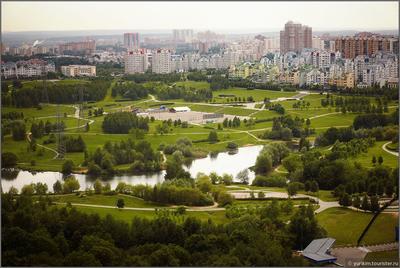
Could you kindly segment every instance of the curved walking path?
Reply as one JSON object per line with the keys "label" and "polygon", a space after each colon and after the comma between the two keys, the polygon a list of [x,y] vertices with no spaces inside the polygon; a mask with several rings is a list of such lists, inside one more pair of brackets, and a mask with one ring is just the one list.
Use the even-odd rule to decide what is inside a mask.
{"label": "curved walking path", "polygon": [[313,120],[311,119],[313,119],[327,116],[335,114],[338,114],[342,112],[331,112],[333,113],[328,113],[314,116],[307,119]]}
{"label": "curved walking path", "polygon": [[[36,145],[39,147],[40,147],[53,152],[54,154],[55,152],[55,156],[52,158],[54,159],[58,158],[59,154],[57,151],[51,148],[37,143]],[[31,142],[31,137],[32,133],[30,132],[28,132],[26,137],[27,137],[28,142]]]}
{"label": "curved walking path", "polygon": [[[167,208],[177,208],[177,206],[163,207],[153,207],[149,208],[137,207],[130,207],[118,208],[115,206],[101,205],[89,204],[75,203],[71,203],[72,206],[81,206],[85,207],[102,208],[119,209],[123,210],[144,211],[154,211],[158,209]],[[205,212],[210,211],[222,211],[226,209],[224,208],[216,207],[219,205],[215,202],[213,206],[201,207],[187,207],[186,211],[190,211],[195,212],[195,211],[199,212],[201,211]],[[53,202],[54,204],[65,205],[68,203],[62,202]]]}
{"label": "curved walking path", "polygon": [[388,142],[382,145],[382,149],[386,152],[393,155],[398,156],[399,156],[399,153],[397,152],[392,151],[386,148],[387,145],[393,142],[390,142],[392,141]]}

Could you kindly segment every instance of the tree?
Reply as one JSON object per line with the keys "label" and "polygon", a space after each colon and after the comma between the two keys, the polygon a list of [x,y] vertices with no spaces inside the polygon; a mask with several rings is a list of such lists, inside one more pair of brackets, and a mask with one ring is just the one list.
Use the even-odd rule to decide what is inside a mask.
{"label": "tree", "polygon": [[372,162],[374,166],[375,165],[377,161],[376,156],[375,158],[375,154],[372,158]]}
{"label": "tree", "polygon": [[233,181],[233,179],[232,175],[231,175],[224,173],[222,176],[221,182],[226,185],[231,185]]}
{"label": "tree", "polygon": [[370,208],[371,211],[376,213],[377,212],[380,210],[379,200],[378,196],[375,195],[371,197],[370,200],[371,203]]}
{"label": "tree", "polygon": [[17,141],[24,140],[26,137],[26,128],[25,124],[21,121],[14,121],[12,127],[12,136],[13,140]]}
{"label": "tree", "polygon": [[61,182],[58,179],[53,185],[53,191],[55,194],[59,194],[62,193],[62,189],[63,191],[62,186],[63,186]]}
{"label": "tree", "polygon": [[71,174],[74,166],[74,164],[72,160],[66,160],[63,164],[62,169],[62,173],[65,175],[67,175]]}
{"label": "tree", "polygon": [[264,192],[260,191],[259,193],[258,191],[258,198],[261,199],[265,198],[265,196]]}
{"label": "tree", "polygon": [[214,130],[213,130],[209,132],[208,138],[207,140],[212,143],[214,143],[218,141],[218,136],[216,131]]}
{"label": "tree", "polygon": [[319,189],[318,182],[314,180],[312,182],[311,180],[310,191],[314,193],[315,193],[319,191]]}
{"label": "tree", "polygon": [[352,206],[358,209],[359,209],[361,205],[361,201],[359,196],[357,195],[353,198],[352,202]]}
{"label": "tree", "polygon": [[117,200],[117,204],[116,204],[118,208],[124,208],[125,205],[124,200],[125,199],[120,198]]}
{"label": "tree", "polygon": [[370,208],[370,203],[367,195],[365,194],[363,197],[361,205],[361,209],[365,211],[369,210]]}
{"label": "tree", "polygon": [[290,182],[287,187],[287,190],[289,197],[296,195],[299,190],[304,189],[304,185],[302,183],[296,182]]}
{"label": "tree", "polygon": [[47,184],[39,182],[35,183],[37,184],[33,184],[33,187],[36,194],[41,195],[45,195],[47,192],[48,188]]}
{"label": "tree", "polygon": [[294,244],[296,249],[304,249],[305,246],[309,244],[312,240],[316,238],[321,237],[325,234],[324,230],[319,226],[314,214],[312,206],[306,206],[308,207],[301,206],[297,212],[291,217],[289,225],[288,224],[289,232],[294,236]]}
{"label": "tree", "polygon": [[218,195],[217,201],[219,205],[219,206],[223,207],[229,205],[231,205],[233,203],[234,199],[229,193],[224,192],[220,192]]}
{"label": "tree", "polygon": [[21,195],[33,195],[34,193],[34,189],[32,184],[28,184],[30,185],[24,185],[21,190]]}
{"label": "tree", "polygon": [[66,178],[63,187],[63,192],[66,193],[71,193],[77,190],[79,190],[80,186],[79,182],[74,176],[70,176]]}
{"label": "tree", "polygon": [[216,184],[219,182],[219,177],[216,172],[211,172],[209,175],[209,177],[211,181],[211,183],[215,185]]}
{"label": "tree", "polygon": [[10,152],[5,152],[1,154],[1,163],[3,168],[7,168],[12,167],[16,165],[18,160],[17,156],[14,153]]}
{"label": "tree", "polygon": [[96,179],[96,180],[93,185],[93,187],[96,195],[97,194],[101,194],[103,189],[103,187],[102,182],[98,179]]}
{"label": "tree", "polygon": [[344,207],[350,206],[352,202],[351,201],[350,195],[348,193],[344,193],[344,195],[343,193],[339,200],[339,204],[342,206],[346,206]]}
{"label": "tree", "polygon": [[204,175],[197,176],[196,183],[197,187],[204,193],[206,193],[210,192],[212,188],[212,184],[209,177],[203,174]]}
{"label": "tree", "polygon": [[236,177],[242,184],[246,184],[246,186],[249,182],[249,173],[247,168],[239,172],[236,176]]}
{"label": "tree", "polygon": [[271,171],[272,169],[272,163],[271,156],[267,153],[264,152],[260,153],[256,160],[255,167],[254,169],[256,174],[265,174]]}
{"label": "tree", "polygon": [[379,155],[378,160],[379,165],[382,165],[383,161],[383,157],[381,155],[380,157]]}

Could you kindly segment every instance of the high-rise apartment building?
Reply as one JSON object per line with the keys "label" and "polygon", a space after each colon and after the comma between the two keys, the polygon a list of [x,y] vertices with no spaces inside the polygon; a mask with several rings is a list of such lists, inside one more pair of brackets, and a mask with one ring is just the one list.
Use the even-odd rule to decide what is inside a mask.
{"label": "high-rise apartment building", "polygon": [[89,54],[93,53],[96,48],[96,44],[94,40],[87,40],[89,41],[76,42],[72,42],[59,45],[59,53],[62,54],[79,54],[83,53],[85,54]]}
{"label": "high-rise apartment building", "polygon": [[294,23],[290,21],[286,23],[283,31],[280,31],[280,49],[281,53],[293,52],[297,52],[297,53],[301,52],[305,48],[312,48],[312,28],[298,23]]}
{"label": "high-rise apartment building", "polygon": [[148,61],[146,51],[143,49],[137,49],[139,50],[130,51],[124,56],[125,70],[125,74],[145,73],[148,68]]}
{"label": "high-rise apartment building", "polygon": [[191,42],[193,39],[193,30],[191,29],[174,29],[173,32],[173,40],[176,42]]}
{"label": "high-rise apartment building", "polygon": [[152,54],[152,72],[154,73],[158,73],[162,74],[171,73],[171,51],[167,49],[156,49]]}
{"label": "high-rise apartment building", "polygon": [[124,46],[128,51],[141,48],[140,47],[139,38],[139,34],[137,33],[124,33]]}
{"label": "high-rise apartment building", "polygon": [[335,40],[335,49],[341,52],[344,58],[353,59],[360,55],[370,56],[378,52],[390,53],[399,54],[399,38],[387,37],[376,35],[368,34],[364,33],[364,34],[353,36],[355,37],[340,37]]}

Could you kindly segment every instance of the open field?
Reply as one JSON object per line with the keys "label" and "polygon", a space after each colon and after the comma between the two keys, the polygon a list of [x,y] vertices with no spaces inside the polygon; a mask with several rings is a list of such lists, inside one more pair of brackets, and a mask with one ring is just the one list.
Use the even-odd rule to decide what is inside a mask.
{"label": "open field", "polygon": [[[123,221],[129,224],[131,224],[134,217],[137,217],[151,219],[157,217],[156,212],[154,211],[140,211],[126,210],[114,208],[97,208],[89,207],[75,206],[76,209],[84,213],[93,214],[97,214],[101,217],[106,217],[104,216],[110,215],[114,217],[114,219]],[[210,219],[214,222],[218,224],[225,223],[229,221],[225,215],[225,211],[217,211],[205,212],[201,211],[197,212],[186,212],[184,216],[176,216],[176,221],[184,221],[186,217],[192,216],[190,217],[195,217],[203,221],[207,221]],[[57,205],[61,207],[65,205]]]}
{"label": "open field", "polygon": [[369,245],[395,242],[395,227],[398,226],[399,219],[398,217],[398,213],[382,213],[378,215],[378,216],[370,227],[368,231],[361,242],[363,244]]}
{"label": "open field", "polygon": [[398,166],[398,157],[387,152],[382,149],[383,144],[384,144],[388,141],[377,141],[374,146],[369,148],[367,153],[362,153],[352,159],[362,164],[363,166],[372,168],[373,167],[372,158],[374,155],[378,159],[379,155],[383,157],[383,165],[385,165],[394,168]]}
{"label": "open field", "polygon": [[[232,99],[235,97],[246,98],[251,96],[256,101],[263,101],[265,97],[266,98],[275,99],[281,97],[290,97],[295,95],[298,93],[294,92],[277,91],[269,90],[255,89],[249,90],[242,88],[230,88],[228,89],[218,90],[213,92],[213,98],[218,102],[227,102],[227,99]],[[219,95],[232,95],[228,97],[222,97]]]}
{"label": "open field", "polygon": [[[23,112],[24,116],[24,118],[36,118],[50,116],[56,116],[57,112],[57,106],[53,105],[43,105],[41,109],[33,108],[24,108],[6,107],[2,106],[1,110],[1,114],[6,113],[13,111],[18,112]],[[74,114],[75,110],[72,106],[60,105],[60,112],[62,115],[66,112],[69,116],[70,115]]]}
{"label": "open field", "polygon": [[108,196],[108,195],[95,194],[91,195],[82,196],[78,196],[74,194],[68,195],[55,195],[49,197],[55,202],[65,203],[70,202],[70,203],[91,204],[96,205],[115,206],[116,208],[117,199],[123,199],[125,203],[125,207],[149,208],[158,207],[164,207],[166,205],[149,202],[147,202],[142,199],[127,195],[120,195],[122,194]]}
{"label": "open field", "polygon": [[344,208],[330,208],[316,215],[319,224],[327,231],[328,236],[336,239],[335,246],[353,245],[357,245],[357,240],[371,219],[373,215],[372,213],[367,213],[354,211],[350,209]]}

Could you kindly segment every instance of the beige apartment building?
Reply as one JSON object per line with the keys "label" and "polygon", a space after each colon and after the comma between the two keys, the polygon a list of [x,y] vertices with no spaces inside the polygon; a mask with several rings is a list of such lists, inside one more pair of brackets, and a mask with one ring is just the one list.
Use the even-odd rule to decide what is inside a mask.
{"label": "beige apartment building", "polygon": [[61,66],[61,70],[62,74],[69,77],[88,76],[92,77],[96,76],[96,66],[86,65],[71,65],[67,66]]}

